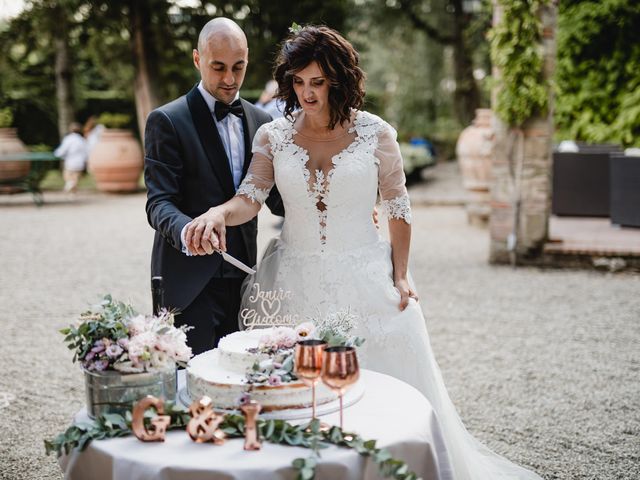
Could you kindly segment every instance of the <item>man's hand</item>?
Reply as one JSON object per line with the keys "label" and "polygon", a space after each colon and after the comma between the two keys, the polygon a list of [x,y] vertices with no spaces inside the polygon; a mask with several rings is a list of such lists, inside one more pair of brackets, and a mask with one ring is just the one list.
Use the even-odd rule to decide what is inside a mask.
{"label": "man's hand", "polygon": [[409,299],[414,298],[418,302],[418,297],[417,295],[410,286],[408,281],[405,277],[401,279],[396,279],[394,283],[396,288],[399,292],[401,297],[399,308],[403,312],[409,304]]}
{"label": "man's hand", "polygon": [[186,247],[193,253],[197,255],[205,255],[210,254],[219,249],[220,250],[226,251],[226,231],[224,211],[221,207],[213,207],[192,221],[187,228],[185,239]]}

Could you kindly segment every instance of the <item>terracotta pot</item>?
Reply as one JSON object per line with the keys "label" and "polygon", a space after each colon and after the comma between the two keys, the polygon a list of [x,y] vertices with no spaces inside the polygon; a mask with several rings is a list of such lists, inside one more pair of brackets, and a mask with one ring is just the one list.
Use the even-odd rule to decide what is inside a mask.
{"label": "terracotta pot", "polygon": [[[0,157],[5,155],[27,153],[28,150],[22,141],[17,137],[16,129],[12,128],[0,128]],[[0,161],[0,181],[7,181],[24,177],[28,175],[30,170],[31,162],[25,161]]]}
{"label": "terracotta pot", "polygon": [[456,147],[457,157],[461,171],[464,185],[468,193],[467,212],[470,223],[487,223],[490,212],[490,187],[491,165],[494,148],[494,132],[491,124],[493,113],[490,109],[477,109],[473,124],[463,130],[458,139]]}
{"label": "terracotta pot", "polygon": [[105,129],[98,142],[90,153],[88,164],[88,170],[94,176],[98,190],[106,192],[130,192],[138,189],[140,175],[143,167],[143,154],[139,143],[128,130],[112,129]]}

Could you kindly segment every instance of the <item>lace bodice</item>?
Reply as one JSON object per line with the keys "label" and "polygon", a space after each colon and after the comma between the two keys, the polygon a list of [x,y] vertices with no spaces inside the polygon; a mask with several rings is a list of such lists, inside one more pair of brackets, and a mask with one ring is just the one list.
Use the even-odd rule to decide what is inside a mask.
{"label": "lace bodice", "polygon": [[[383,206],[391,217],[411,223],[411,215],[401,157],[395,130],[380,118],[370,113],[358,111],[346,135],[321,145],[307,141],[296,131],[292,122],[283,117],[260,127],[255,136],[252,149],[254,156],[247,175],[236,193],[263,204],[275,182],[278,187],[286,210],[286,219],[281,238],[288,244],[304,251],[347,251],[378,240],[378,234],[371,217],[379,191]],[[329,160],[322,162],[323,157]]]}

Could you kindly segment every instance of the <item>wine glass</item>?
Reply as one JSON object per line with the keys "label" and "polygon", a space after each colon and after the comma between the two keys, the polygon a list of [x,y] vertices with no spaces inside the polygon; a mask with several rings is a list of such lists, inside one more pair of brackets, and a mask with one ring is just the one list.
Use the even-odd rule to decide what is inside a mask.
{"label": "wine glass", "polygon": [[324,350],[324,355],[322,373],[322,380],[330,389],[339,395],[340,407],[340,428],[343,429],[343,396],[347,389],[359,379],[359,367],[355,347],[337,346],[335,347],[329,347]]}
{"label": "wine glass", "polygon": [[312,340],[304,340],[297,343],[295,348],[294,365],[294,374],[303,381],[307,386],[311,386],[312,390],[312,420],[316,419],[316,402],[315,387],[321,376],[323,361],[323,352],[327,344],[321,340],[310,339]]}

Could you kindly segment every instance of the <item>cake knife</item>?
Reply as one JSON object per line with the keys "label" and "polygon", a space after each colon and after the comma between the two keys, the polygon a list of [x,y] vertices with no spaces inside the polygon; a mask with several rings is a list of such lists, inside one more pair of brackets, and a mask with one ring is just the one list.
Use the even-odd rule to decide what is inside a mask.
{"label": "cake knife", "polygon": [[220,254],[225,261],[233,265],[243,271],[249,274],[255,274],[256,271],[239,260],[235,258],[229,254],[219,249],[214,250]]}

